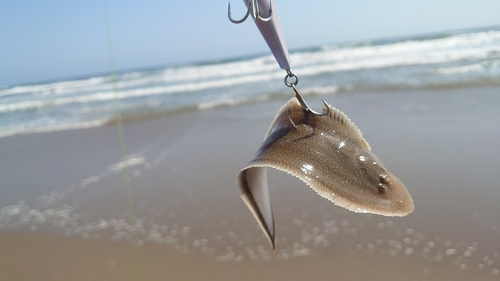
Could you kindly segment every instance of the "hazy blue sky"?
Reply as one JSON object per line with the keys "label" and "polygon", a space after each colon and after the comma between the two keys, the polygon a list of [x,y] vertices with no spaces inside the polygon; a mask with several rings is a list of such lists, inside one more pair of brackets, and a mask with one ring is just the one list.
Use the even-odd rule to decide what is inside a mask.
{"label": "hazy blue sky", "polygon": [[[192,62],[268,52],[267,47],[251,20],[239,25],[231,24],[227,18],[227,0],[107,0],[114,52],[115,67],[119,70],[183,62]],[[0,0],[0,85],[10,85],[44,80],[78,76],[109,71],[109,65],[103,4],[101,0],[50,1],[30,0]],[[275,0],[277,5],[289,49],[335,42],[405,35],[500,24],[500,0],[311,0],[307,1]],[[239,17],[245,14],[242,1],[232,0],[233,17]]]}

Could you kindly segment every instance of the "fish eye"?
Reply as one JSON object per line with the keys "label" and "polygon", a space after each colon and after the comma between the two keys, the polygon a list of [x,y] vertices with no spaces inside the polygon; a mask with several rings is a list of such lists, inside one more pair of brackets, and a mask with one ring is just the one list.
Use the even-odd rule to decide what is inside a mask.
{"label": "fish eye", "polygon": [[390,182],[390,179],[388,175],[384,173],[380,173],[379,176],[379,182],[377,186],[378,187],[379,193],[383,193],[387,191],[387,184],[391,183]]}
{"label": "fish eye", "polygon": [[377,187],[378,187],[379,193],[383,193],[387,190],[387,186],[381,183],[379,183]]}
{"label": "fish eye", "polygon": [[368,181],[371,183],[371,187],[376,188],[372,191],[382,194],[388,191],[391,179],[385,168],[376,155],[368,151],[363,151],[355,154],[356,159],[359,166],[366,176]]}
{"label": "fish eye", "polygon": [[388,175],[386,174],[381,173],[380,175],[379,173],[379,177],[380,183],[384,184],[388,184],[390,183],[390,179]]}

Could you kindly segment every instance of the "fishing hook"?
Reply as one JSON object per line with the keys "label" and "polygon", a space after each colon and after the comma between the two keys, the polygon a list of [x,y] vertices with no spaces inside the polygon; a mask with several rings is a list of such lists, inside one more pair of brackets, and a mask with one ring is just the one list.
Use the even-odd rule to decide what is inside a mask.
{"label": "fishing hook", "polygon": [[245,15],[242,19],[238,20],[236,20],[232,19],[231,15],[230,2],[228,2],[228,17],[231,22],[235,24],[239,24],[245,21],[252,12],[252,17],[256,20],[261,20],[259,21],[267,22],[271,20],[272,16],[272,9],[271,0],[269,2],[269,16],[266,18],[261,17],[259,11],[259,6],[258,1],[260,0],[249,0],[245,2],[247,6],[247,11]]}
{"label": "fishing hook", "polygon": [[311,109],[307,104],[302,96],[297,89],[296,86],[298,83],[298,77],[293,73],[292,73],[290,69],[286,69],[287,74],[284,79],[286,86],[293,88],[294,92],[296,93],[296,97],[299,102],[304,110],[308,111],[312,114],[318,116],[324,116],[328,114],[330,110],[327,103],[326,103],[324,99],[322,99],[322,101],[326,108],[326,112],[320,113],[317,112]]}
{"label": "fishing hook", "polygon": [[229,1],[228,3],[228,17],[231,22],[235,24],[239,24],[245,21],[248,17],[250,13],[250,5],[247,9],[247,11],[245,15],[242,19],[238,20],[235,20],[231,18],[230,3]]}

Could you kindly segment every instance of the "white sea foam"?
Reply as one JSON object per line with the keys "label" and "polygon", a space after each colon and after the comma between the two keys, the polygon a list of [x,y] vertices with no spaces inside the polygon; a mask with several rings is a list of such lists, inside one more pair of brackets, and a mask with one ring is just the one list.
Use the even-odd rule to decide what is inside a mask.
{"label": "white sea foam", "polygon": [[238,100],[232,99],[226,99],[219,101],[213,102],[201,103],[196,107],[200,110],[205,110],[215,108],[221,106],[227,105],[227,106],[240,104],[244,103],[248,101],[248,99],[247,99],[241,98],[243,99],[236,99]]}
{"label": "white sea foam", "polygon": [[207,102],[198,104],[197,107],[198,110],[206,110],[211,109],[222,106],[232,106],[246,103],[252,101],[264,101],[269,99],[271,95],[262,95],[252,100],[247,98],[236,98],[238,99],[225,98],[212,102]]}
{"label": "white sea foam", "polygon": [[[464,59],[481,59],[492,53],[500,51],[500,30],[466,34],[462,34],[431,40],[409,40],[380,45],[360,44],[339,48],[335,46],[325,47],[320,51],[312,52],[300,52],[292,54],[291,58],[294,69],[306,67],[309,75],[320,73],[326,71],[336,71],[409,65],[414,64],[439,63]],[[167,84],[172,83],[184,85],[188,85],[196,83],[180,83],[215,79],[220,80],[243,75],[247,77],[260,73],[274,72],[278,69],[271,55],[253,59],[215,64],[186,66],[167,68],[161,71],[143,72],[136,72],[121,74],[117,77],[120,89],[162,83]],[[110,89],[111,76],[102,76],[85,79],[23,86],[17,86],[0,91],[0,97],[3,96],[24,93],[32,93],[37,96],[62,94],[75,92],[83,89],[89,92]],[[321,67],[335,62],[335,67]],[[311,71],[315,65],[320,67],[315,71]]]}
{"label": "white sea foam", "polygon": [[91,90],[95,87],[99,87],[110,78],[103,76],[105,77],[94,77],[86,79],[65,81],[40,84],[27,85],[21,86],[17,86],[0,91],[0,97],[3,96],[29,93],[35,96],[42,96],[50,94],[63,94],[69,92],[73,92],[78,89],[84,89]]}
{"label": "white sea foam", "polygon": [[231,77],[251,74],[274,71],[279,69],[271,56],[266,56],[258,58],[243,61],[231,62],[218,64],[197,66],[190,66],[171,69],[165,69],[164,74],[164,82],[179,81],[192,81],[219,78]]}
{"label": "white sea foam", "polygon": [[101,101],[109,101],[117,98],[121,99],[139,97],[186,92],[197,91],[216,88],[226,87],[234,85],[273,80],[271,79],[281,79],[284,74],[276,72],[271,74],[261,74],[242,76],[221,80],[214,80],[196,83],[190,83],[134,89],[114,92],[110,91],[96,93],[84,95],[64,97],[61,98],[23,101],[10,103],[0,104],[0,113],[28,110],[32,110],[45,107],[51,107],[64,105],[74,103],[85,103]]}
{"label": "white sea foam", "polygon": [[479,71],[483,70],[483,65],[479,63],[478,64],[474,64],[462,66],[455,67],[441,68],[437,70],[438,73],[447,75],[451,75],[461,73],[467,73],[472,72]]}
{"label": "white sea foam", "polygon": [[332,94],[336,93],[341,89],[337,86],[330,86],[328,87],[316,87],[306,88],[302,90],[301,89],[301,94],[306,95],[310,94],[323,95]]}
{"label": "white sea foam", "polygon": [[311,76],[326,72],[347,71],[402,66],[445,63],[464,60],[485,59],[492,53],[500,52],[500,32],[486,32],[469,35],[458,35],[442,39],[419,41],[407,41],[384,45],[368,46],[362,46],[353,48],[328,50],[320,52],[297,53],[291,56],[298,74]]}
{"label": "white sea foam", "polygon": [[[382,45],[364,45],[346,48],[325,48],[321,51],[315,52],[300,52],[291,55],[294,68],[301,71],[301,75],[312,75],[325,72],[400,66],[418,64],[440,63],[468,59],[479,59],[487,57],[491,53],[500,52],[500,32],[495,31],[467,34],[462,34],[434,40],[410,40]],[[161,83],[168,84],[165,92],[210,88],[213,81],[205,80],[229,80],[225,83],[221,82],[220,86],[234,85],[235,76],[254,77],[254,74],[272,73],[278,70],[271,56],[266,56],[248,60],[209,65],[177,67],[149,73],[136,72],[118,75],[119,88],[123,89]],[[22,93],[33,93],[37,96],[51,94],[61,94],[73,92],[83,89],[88,92],[110,90],[110,76],[105,76],[79,80],[59,82],[46,84],[18,86],[0,91],[0,96]],[[250,82],[259,80],[249,79]],[[245,78],[239,81],[245,82]],[[205,81],[200,83],[196,81]]]}
{"label": "white sea foam", "polygon": [[124,169],[122,168],[129,167],[130,167],[143,164],[145,163],[145,158],[141,155],[132,155],[124,161],[121,161],[115,164],[109,166],[108,171],[115,173],[119,172]]}
{"label": "white sea foam", "polygon": [[96,120],[85,122],[76,123],[70,124],[64,124],[54,125],[43,127],[33,127],[25,128],[9,129],[4,131],[0,131],[0,138],[5,137],[21,134],[34,133],[39,133],[50,132],[70,130],[91,128],[95,127],[99,127],[105,124],[109,120]]}

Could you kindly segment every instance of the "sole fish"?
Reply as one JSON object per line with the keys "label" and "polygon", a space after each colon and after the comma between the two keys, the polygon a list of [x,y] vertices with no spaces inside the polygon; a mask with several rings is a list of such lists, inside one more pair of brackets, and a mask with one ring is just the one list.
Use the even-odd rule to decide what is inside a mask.
{"label": "sole fish", "polygon": [[325,103],[322,116],[304,108],[295,96],[283,106],[275,117],[255,158],[238,174],[237,179],[242,197],[271,243],[274,250],[275,230],[273,212],[267,182],[267,167],[278,169],[299,178],[319,194],[337,205],[355,212],[376,214],[388,216],[405,216],[414,210],[413,201],[404,184],[386,169],[376,155],[372,153],[369,145],[356,125],[341,111]]}

